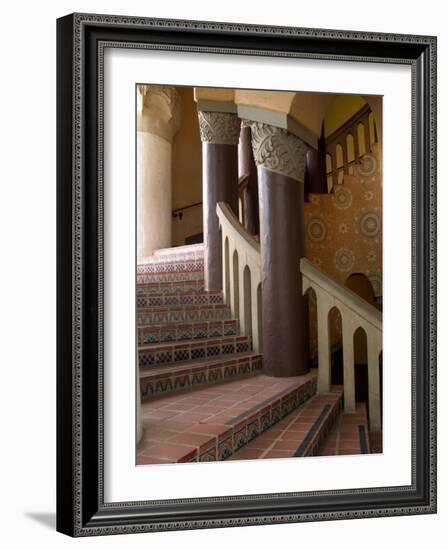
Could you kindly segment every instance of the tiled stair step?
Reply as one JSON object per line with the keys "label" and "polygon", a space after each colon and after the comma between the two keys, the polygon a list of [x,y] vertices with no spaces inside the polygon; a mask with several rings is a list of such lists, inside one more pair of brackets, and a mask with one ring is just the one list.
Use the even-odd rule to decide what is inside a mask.
{"label": "tiled stair step", "polygon": [[262,355],[254,353],[243,353],[221,358],[203,359],[177,365],[169,365],[147,369],[140,371],[140,384],[143,400],[162,396],[174,392],[227,381],[262,372]]}
{"label": "tiled stair step", "polygon": [[161,258],[160,257],[166,258],[176,259],[202,259],[204,255],[204,248],[203,243],[200,243],[192,245],[186,245],[168,248],[160,249],[154,251],[153,257]]}
{"label": "tiled stair step", "polygon": [[234,319],[229,320],[201,321],[186,323],[185,321],[156,325],[146,325],[138,327],[138,345],[185,340],[190,340],[228,336],[236,336],[238,331],[238,322]]}
{"label": "tiled stair step", "polygon": [[222,292],[204,292],[202,293],[180,293],[151,295],[137,295],[136,301],[137,303],[137,308],[162,307],[176,307],[190,305],[204,305],[223,304],[223,297]]}
{"label": "tiled stair step", "polygon": [[137,295],[141,295],[170,294],[186,292],[187,293],[197,293],[195,292],[204,293],[204,279],[199,280],[170,282],[140,283],[137,284]]}
{"label": "tiled stair step", "polygon": [[192,271],[166,272],[168,273],[137,273],[137,286],[141,284],[156,283],[161,283],[185,281],[196,281],[204,279],[204,271],[202,267]]}
{"label": "tiled stair step", "polygon": [[140,309],[137,312],[137,324],[142,325],[184,322],[226,320],[231,318],[231,310],[226,304],[217,304],[215,305],[197,305],[177,307],[154,308]]}
{"label": "tiled stair step", "polygon": [[286,378],[274,378],[261,374],[216,385],[208,386],[184,393],[172,394],[142,403],[141,416],[143,431],[143,437],[137,449],[137,464],[166,463],[225,460],[253,439],[299,407],[316,393],[317,373],[314,368],[308,375]]}
{"label": "tiled stair step", "polygon": [[321,451],[321,455],[348,455],[367,454],[375,451],[370,448],[367,411],[365,403],[357,403],[355,412],[342,412],[332,429],[324,441]]}
{"label": "tiled stair step", "polygon": [[246,336],[228,336],[218,338],[195,340],[187,340],[179,342],[169,343],[164,342],[156,344],[145,345],[138,348],[139,367],[142,369],[150,368],[157,366],[188,361],[205,358],[213,358],[240,353],[246,353],[251,351],[251,339]]}
{"label": "tiled stair step", "polygon": [[237,460],[267,458],[287,458],[320,455],[323,442],[338,419],[342,404],[343,391],[334,389],[330,393],[317,395],[304,404],[300,409],[295,411],[284,418],[274,426],[266,431],[232,456],[231,460]]}
{"label": "tiled stair step", "polygon": [[142,274],[149,273],[147,274],[162,273],[169,273],[190,272],[199,270],[203,270],[204,264],[203,259],[189,260],[168,261],[163,257],[150,263],[137,265],[137,274]]}
{"label": "tiled stair step", "polygon": [[370,432],[369,435],[369,442],[370,452],[373,453],[382,453],[383,451],[382,438],[382,433],[381,431],[379,432]]}

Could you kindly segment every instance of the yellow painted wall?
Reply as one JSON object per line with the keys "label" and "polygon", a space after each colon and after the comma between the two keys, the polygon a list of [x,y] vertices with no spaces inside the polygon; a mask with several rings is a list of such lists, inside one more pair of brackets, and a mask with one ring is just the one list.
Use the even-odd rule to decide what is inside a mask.
{"label": "yellow painted wall", "polygon": [[[196,103],[194,102],[193,88],[189,87],[177,87],[182,102],[180,127],[173,140],[172,155],[172,210],[202,201],[202,146],[200,138]],[[173,245],[183,244],[187,236],[202,232],[202,207],[197,207],[186,212],[181,220],[173,218],[172,232],[173,236]]]}
{"label": "yellow painted wall", "polygon": [[329,106],[324,118],[325,132],[325,136],[329,135],[339,128],[352,116],[363,107],[367,103],[363,97],[356,95],[337,95]]}

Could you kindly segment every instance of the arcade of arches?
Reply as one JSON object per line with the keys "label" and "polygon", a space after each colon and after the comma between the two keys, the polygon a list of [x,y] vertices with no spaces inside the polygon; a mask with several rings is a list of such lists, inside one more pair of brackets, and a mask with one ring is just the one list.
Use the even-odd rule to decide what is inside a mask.
{"label": "arcade of arches", "polygon": [[137,464],[382,452],[382,185],[381,156],[382,98],[305,92],[278,92],[141,85],[137,87],[137,307],[138,359]]}

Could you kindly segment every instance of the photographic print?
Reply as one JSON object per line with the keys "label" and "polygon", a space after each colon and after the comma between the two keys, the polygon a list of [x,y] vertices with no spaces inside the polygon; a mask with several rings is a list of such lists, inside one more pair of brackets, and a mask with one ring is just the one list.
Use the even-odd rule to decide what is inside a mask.
{"label": "photographic print", "polygon": [[57,530],[72,536],[81,536],[434,513],[436,509],[436,37],[73,13],[58,20],[58,177],[58,447]]}
{"label": "photographic print", "polygon": [[350,94],[188,87],[140,84],[136,85],[136,321],[138,376],[136,464],[141,465],[230,460],[251,460],[382,453],[382,97]]}

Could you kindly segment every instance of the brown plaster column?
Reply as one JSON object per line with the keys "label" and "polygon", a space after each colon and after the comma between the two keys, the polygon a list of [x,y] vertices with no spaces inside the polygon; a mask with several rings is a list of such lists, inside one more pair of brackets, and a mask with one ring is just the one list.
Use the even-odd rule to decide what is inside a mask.
{"label": "brown plaster column", "polygon": [[240,139],[238,149],[238,177],[247,176],[248,180],[243,192],[244,216],[244,225],[246,229],[251,235],[259,235],[259,217],[257,168],[254,160],[251,142],[251,130],[249,121],[242,121],[241,128]]}
{"label": "brown plaster column", "polygon": [[304,208],[303,187],[307,147],[302,141],[285,130],[258,122],[251,125],[254,156],[258,169],[258,175],[260,210],[260,233],[262,276],[263,361],[265,372],[271,376],[282,377],[301,375],[309,371],[307,333],[307,321],[300,269],[300,258],[304,252]]}
{"label": "brown plaster column", "polygon": [[240,129],[240,121],[236,114],[199,111],[199,117],[200,131],[202,143],[203,165],[203,219],[205,287],[206,291],[222,290],[222,248],[221,235],[216,210],[217,203],[221,201],[227,202],[238,216],[238,144]]}

